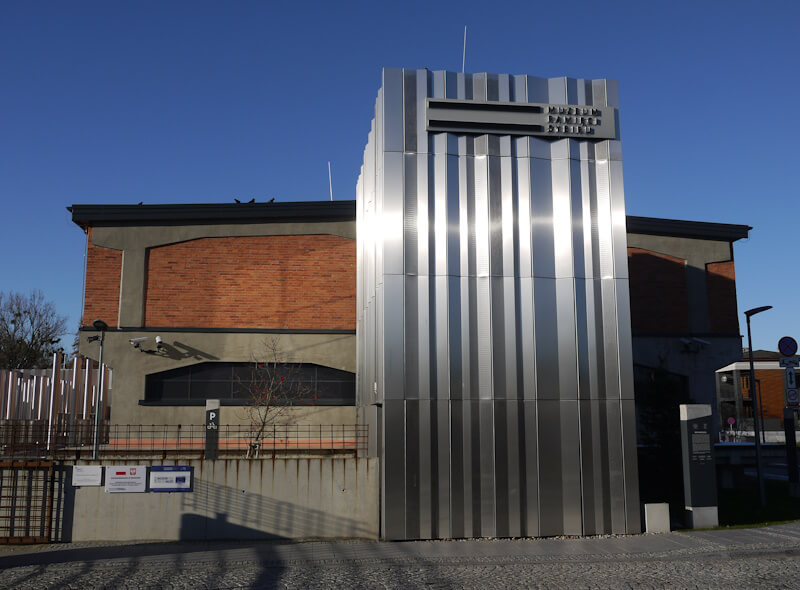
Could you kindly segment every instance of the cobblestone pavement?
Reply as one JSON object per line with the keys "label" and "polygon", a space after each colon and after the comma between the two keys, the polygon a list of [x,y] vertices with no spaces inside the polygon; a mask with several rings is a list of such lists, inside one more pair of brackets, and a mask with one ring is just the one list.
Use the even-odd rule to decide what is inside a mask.
{"label": "cobblestone pavement", "polygon": [[755,529],[577,539],[490,540],[389,543],[358,541],[286,543],[260,542],[106,544],[83,543],[0,551],[0,588],[289,588],[314,587],[361,588],[484,588],[488,587],[597,588],[800,588],[800,523]]}

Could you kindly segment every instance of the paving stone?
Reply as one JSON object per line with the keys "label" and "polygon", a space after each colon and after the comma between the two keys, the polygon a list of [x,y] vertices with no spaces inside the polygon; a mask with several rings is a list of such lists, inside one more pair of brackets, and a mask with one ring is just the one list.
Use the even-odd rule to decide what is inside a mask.
{"label": "paving stone", "polygon": [[759,529],[577,539],[479,540],[396,543],[353,541],[293,543],[259,542],[104,544],[83,543],[0,550],[0,588],[164,589],[287,588],[320,587],[353,588],[565,588],[800,588],[800,523]]}

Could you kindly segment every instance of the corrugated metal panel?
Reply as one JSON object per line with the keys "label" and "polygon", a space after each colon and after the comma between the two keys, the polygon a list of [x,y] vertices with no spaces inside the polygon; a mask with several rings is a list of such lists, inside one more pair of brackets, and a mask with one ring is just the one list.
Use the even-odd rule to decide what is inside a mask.
{"label": "corrugated metal panel", "polygon": [[617,85],[611,81],[386,69],[357,187],[358,245],[358,403],[383,403],[384,461],[384,533],[387,538],[429,538],[630,532],[639,530],[624,204],[620,142],[503,135],[474,135],[427,131],[427,98],[486,101],[570,104],[619,107]]}

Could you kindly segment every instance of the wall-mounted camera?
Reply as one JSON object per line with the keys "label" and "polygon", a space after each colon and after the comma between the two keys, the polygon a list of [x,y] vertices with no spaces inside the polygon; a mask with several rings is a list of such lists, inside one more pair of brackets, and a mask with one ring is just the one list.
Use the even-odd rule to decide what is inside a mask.
{"label": "wall-mounted camera", "polygon": [[139,337],[137,338],[129,339],[129,342],[134,348],[139,349],[142,343],[143,343],[149,339],[146,337]]}
{"label": "wall-mounted camera", "polygon": [[163,349],[163,340],[161,336],[156,336],[155,339],[156,347],[159,351]]}

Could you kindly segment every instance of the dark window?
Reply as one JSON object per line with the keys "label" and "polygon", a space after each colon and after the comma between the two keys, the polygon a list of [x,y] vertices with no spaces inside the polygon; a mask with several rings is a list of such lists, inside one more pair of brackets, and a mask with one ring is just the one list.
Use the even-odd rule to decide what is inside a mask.
{"label": "dark window", "polygon": [[[252,363],[222,363],[208,362],[148,375],[146,381],[144,403],[179,405],[201,405],[208,399],[219,399],[226,405],[247,405],[252,395],[253,383],[269,375],[270,365],[263,365],[256,369]],[[283,378],[293,393],[287,397],[287,404],[303,406],[320,405],[355,405],[355,374],[308,363],[279,364],[274,371],[275,379]]]}

